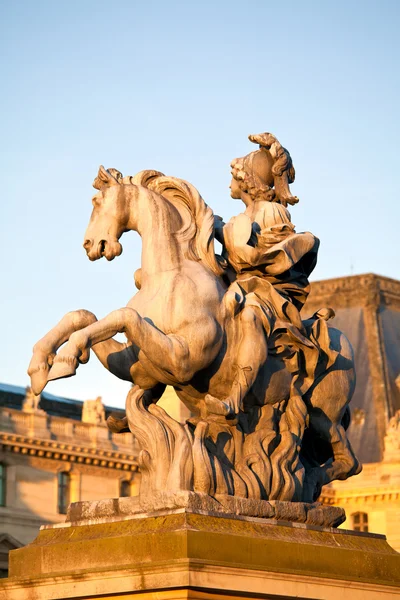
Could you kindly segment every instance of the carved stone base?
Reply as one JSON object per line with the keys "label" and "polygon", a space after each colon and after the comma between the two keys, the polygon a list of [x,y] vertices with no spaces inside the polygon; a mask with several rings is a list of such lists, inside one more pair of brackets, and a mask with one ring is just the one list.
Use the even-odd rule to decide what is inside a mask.
{"label": "carved stone base", "polygon": [[327,528],[336,527],[345,521],[345,512],[342,508],[330,506],[324,506],[318,503],[309,504],[301,502],[269,501],[252,499],[223,495],[212,497],[206,494],[187,491],[177,492],[159,492],[146,497],[134,497],[72,503],[68,510],[66,523],[59,526],[96,523],[118,520],[125,518],[152,516],[170,514],[174,512],[182,512],[215,515],[228,515],[232,517],[253,517],[266,519],[270,521],[283,521],[295,523],[303,523]]}
{"label": "carved stone base", "polygon": [[157,517],[121,519],[117,521],[75,525],[71,523],[43,528],[38,537],[32,544],[10,553],[10,579],[0,581],[0,600],[81,600],[90,598],[94,600],[251,600],[278,600],[293,598],[328,600],[395,600],[400,582],[400,555],[390,548],[384,536],[320,528],[302,523],[267,522],[263,519],[247,517],[212,516],[182,512]]}

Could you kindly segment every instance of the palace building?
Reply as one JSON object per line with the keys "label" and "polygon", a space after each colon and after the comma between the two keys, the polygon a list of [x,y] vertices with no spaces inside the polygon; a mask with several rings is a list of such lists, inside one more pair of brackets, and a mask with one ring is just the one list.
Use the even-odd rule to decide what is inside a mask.
{"label": "palace building", "polygon": [[9,551],[31,542],[37,535],[41,525],[64,521],[69,502],[99,499],[137,494],[140,475],[138,471],[138,448],[131,433],[113,434],[106,427],[106,418],[111,411],[121,416],[122,412],[103,406],[100,398],[83,402],[54,396],[45,392],[40,397],[33,395],[29,388],[0,384],[0,575],[7,576],[7,557]]}
{"label": "palace building", "polygon": [[[34,396],[30,390],[0,383],[0,574],[7,575],[7,556],[9,551],[31,542],[37,535],[40,525],[64,521],[69,502],[137,495],[139,486],[138,447],[131,433],[113,434],[106,427],[106,418],[112,411],[121,417],[122,411],[103,406],[100,398],[83,402],[54,396],[45,392],[40,397]],[[344,528],[385,534],[392,547],[400,551],[400,281],[370,274],[313,282],[303,313],[306,318],[322,307],[332,307],[336,313],[332,323],[346,334],[354,349],[357,374],[357,387],[351,404],[352,418],[348,432],[354,451],[363,464],[363,471],[357,476],[325,486],[320,499],[323,503],[345,507],[347,518]],[[190,413],[177,399],[170,387],[159,402],[173,417],[183,422]]]}
{"label": "palace building", "polygon": [[335,318],[330,322],[347,335],[354,349],[357,378],[356,388],[351,404],[351,423],[347,433],[355,453],[363,465],[363,472],[344,481],[336,481],[323,488],[321,500],[325,503],[341,506],[346,510],[347,519],[342,528],[385,534],[391,546],[400,552],[400,281],[370,274],[314,282],[311,286],[311,292],[303,312],[308,317],[321,307],[332,307],[335,311]]}

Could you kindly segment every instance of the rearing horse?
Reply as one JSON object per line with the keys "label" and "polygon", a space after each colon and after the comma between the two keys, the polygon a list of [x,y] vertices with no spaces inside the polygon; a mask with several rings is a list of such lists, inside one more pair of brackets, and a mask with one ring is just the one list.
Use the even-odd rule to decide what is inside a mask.
{"label": "rearing horse", "polygon": [[[93,186],[99,190],[93,198],[93,211],[85,236],[84,247],[90,260],[97,260],[104,256],[109,261],[122,253],[119,240],[123,233],[130,230],[138,231],[142,239],[141,269],[134,276],[139,290],[126,307],[114,311],[100,321],[90,312],[82,310],[69,313],[36,345],[29,369],[34,393],[39,394],[50,380],[74,375],[79,364],[88,362],[91,347],[104,366],[119,378],[133,382],[144,390],[151,390],[154,403],[161,396],[166,385],[174,386],[180,399],[195,412],[206,413],[204,398],[209,393],[219,398],[226,396],[234,378],[235,349],[241,331],[236,325],[238,319],[223,278],[224,268],[214,253],[214,215],[195,188],[182,180],[166,176],[156,171],[143,171],[134,177],[123,177],[117,170],[100,168]],[[309,490],[307,500],[312,500],[314,488],[334,479],[346,477],[360,468],[348,442],[341,422],[354,388],[354,373],[351,347],[343,334],[330,327],[331,343],[339,353],[336,368],[318,373],[315,382],[304,399],[308,411],[309,428],[332,447],[333,461],[309,470]],[[268,357],[255,384],[258,405],[277,403],[290,397],[290,375],[278,359]],[[128,342],[120,343],[112,338],[118,333],[125,333]]]}
{"label": "rearing horse", "polygon": [[[84,247],[90,260],[94,261],[104,256],[110,261],[122,253],[122,247],[118,240],[125,231],[136,230],[142,237],[141,269],[135,275],[136,284],[140,289],[124,308],[114,311],[99,322],[89,311],[77,311],[67,314],[57,326],[35,346],[33,358],[29,368],[33,389],[39,394],[49,380],[74,375],[78,364],[87,362],[91,346],[105,367],[118,377],[135,383],[144,389],[155,388],[158,384],[181,385],[192,380],[194,375],[208,366],[214,361],[221,348],[226,317],[222,300],[227,288],[220,276],[224,272],[214,255],[213,240],[214,215],[193,186],[181,180],[164,176],[156,171],[144,171],[133,177],[123,178],[115,170],[107,171],[102,166],[94,183],[101,190],[92,198],[93,212],[85,236]],[[111,339],[118,331],[126,334],[129,343],[121,344]],[[68,340],[67,344],[55,355],[59,347]]]}

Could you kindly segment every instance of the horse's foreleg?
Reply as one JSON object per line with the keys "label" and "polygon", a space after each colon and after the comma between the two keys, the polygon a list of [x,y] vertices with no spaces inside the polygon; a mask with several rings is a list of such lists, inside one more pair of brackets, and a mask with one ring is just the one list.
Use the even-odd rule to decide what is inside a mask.
{"label": "horse's foreleg", "polygon": [[[95,315],[89,311],[85,310],[77,310],[66,314],[56,326],[52,329],[40,340],[35,345],[33,349],[33,355],[28,370],[28,374],[31,379],[31,385],[32,389],[35,394],[40,394],[44,388],[48,380],[49,371],[53,363],[56,353],[60,346],[66,342],[73,333],[93,323],[97,322]],[[124,360],[115,361],[109,357],[124,350],[127,345],[119,343],[115,340],[108,340],[106,342],[99,344],[93,349],[102,364],[115,375],[122,379],[130,381],[130,373],[129,371],[131,364],[126,356]],[[81,355],[80,360],[82,362],[88,361],[89,353],[87,352]]]}
{"label": "horse's foreleg", "polygon": [[[132,348],[126,343],[121,343],[113,339],[109,339],[96,344],[91,348],[103,366],[115,376],[122,380],[132,382],[132,378],[130,372],[132,365],[135,361],[135,359]],[[85,362],[80,359],[79,362]]]}
{"label": "horse's foreleg", "polygon": [[127,337],[146,357],[155,376],[165,383],[178,382],[182,383],[190,380],[196,371],[201,369],[207,358],[207,354],[196,356],[194,360],[189,350],[189,346],[185,338],[173,335],[166,335],[144,319],[132,308],[122,308],[111,313],[105,318],[77,331],[71,335],[67,344],[63,347],[55,358],[49,374],[49,379],[57,379],[74,375],[78,366],[90,347],[109,339],[118,333],[125,333]]}
{"label": "horse's foreleg", "polygon": [[58,349],[70,336],[74,332],[89,325],[97,320],[94,314],[85,310],[78,310],[67,313],[56,326],[52,329],[40,340],[35,345],[33,349],[33,355],[28,370],[28,374],[31,379],[31,386],[34,393],[38,395],[44,388],[47,382],[48,373]]}

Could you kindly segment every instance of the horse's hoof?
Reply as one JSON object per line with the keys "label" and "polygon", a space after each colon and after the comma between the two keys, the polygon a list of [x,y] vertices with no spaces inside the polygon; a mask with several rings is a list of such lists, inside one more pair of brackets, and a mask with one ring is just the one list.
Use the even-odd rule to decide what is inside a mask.
{"label": "horse's hoof", "polygon": [[48,373],[48,366],[46,369],[45,365],[43,368],[39,368],[34,371],[28,372],[31,382],[31,386],[32,392],[36,395],[40,395],[47,383]]}
{"label": "horse's hoof", "polygon": [[127,417],[119,418],[112,414],[108,416],[106,422],[109,430],[113,433],[125,433],[130,431],[128,423]]}
{"label": "horse's hoof", "polygon": [[63,360],[55,360],[48,374],[47,381],[70,377],[76,374],[77,363],[77,359],[73,358],[67,360],[63,358]]}

